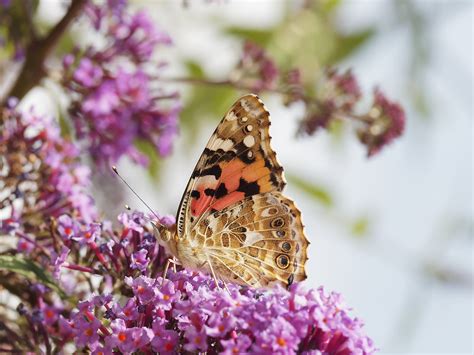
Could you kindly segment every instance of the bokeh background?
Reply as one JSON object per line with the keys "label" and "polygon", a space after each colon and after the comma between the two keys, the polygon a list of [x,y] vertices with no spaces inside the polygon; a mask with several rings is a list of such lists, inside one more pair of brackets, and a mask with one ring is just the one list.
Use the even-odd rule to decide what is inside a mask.
{"label": "bokeh background", "polygon": [[[473,5],[471,1],[329,1],[317,11],[303,1],[230,1],[170,1],[133,1],[137,8],[146,7],[159,25],[171,35],[175,44],[158,55],[169,62],[165,77],[174,78],[199,73],[207,78],[220,80],[236,65],[244,38],[265,44],[276,57],[295,56],[316,69],[326,65],[335,65],[343,69],[352,68],[366,94],[377,85],[406,109],[407,123],[405,134],[377,156],[368,159],[363,147],[348,127],[343,126],[336,132],[320,132],[308,138],[295,137],[302,106],[285,107],[277,94],[261,95],[272,115],[273,146],[290,179],[286,193],[295,200],[302,211],[310,246],[307,285],[341,292],[358,317],[365,321],[366,330],[383,353],[473,353],[472,230]],[[210,135],[226,110],[242,92],[230,88],[169,83],[182,94],[184,107],[180,135],[170,158],[155,161],[149,171],[124,160],[118,165],[124,176],[143,198],[159,212],[174,214],[190,174]],[[106,216],[112,218],[127,203],[137,209],[144,207],[107,172],[96,172],[94,194]],[[24,103],[41,101],[44,112],[55,113],[57,109],[54,85],[32,91]],[[41,1],[37,17],[46,24],[56,22],[65,10],[60,1]],[[72,29],[87,41],[87,29],[77,26]]]}

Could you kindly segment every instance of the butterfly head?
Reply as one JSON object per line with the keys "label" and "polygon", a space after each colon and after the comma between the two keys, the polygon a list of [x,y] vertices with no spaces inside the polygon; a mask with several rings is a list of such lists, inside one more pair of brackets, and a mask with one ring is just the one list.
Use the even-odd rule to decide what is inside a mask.
{"label": "butterfly head", "polygon": [[158,235],[158,243],[165,248],[168,253],[174,256],[178,255],[177,254],[177,248],[178,236],[176,230],[176,226],[167,227],[163,225],[155,225],[154,223],[154,228]]}

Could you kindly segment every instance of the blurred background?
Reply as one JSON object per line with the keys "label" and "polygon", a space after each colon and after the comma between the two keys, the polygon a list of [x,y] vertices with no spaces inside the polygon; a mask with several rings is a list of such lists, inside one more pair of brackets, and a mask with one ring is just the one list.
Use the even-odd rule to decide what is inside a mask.
{"label": "blurred background", "polygon": [[[366,330],[383,353],[473,353],[472,230],[473,5],[470,1],[326,1],[323,6],[313,6],[307,1],[230,1],[134,1],[135,8],[144,8],[173,39],[173,46],[158,54],[169,63],[161,78],[198,77],[216,81],[223,79],[236,66],[244,40],[251,40],[265,47],[275,58],[291,60],[316,70],[332,64],[342,69],[352,68],[364,93],[369,94],[379,84],[388,96],[402,105],[406,111],[407,123],[404,135],[376,156],[367,159],[365,149],[347,125],[307,137],[297,137],[298,123],[305,109],[297,104],[286,107],[277,93],[260,95],[272,115],[273,146],[289,178],[286,194],[295,200],[302,211],[310,246],[306,285],[340,292],[366,325]],[[184,109],[180,117],[180,133],[170,158],[153,160],[149,170],[122,159],[118,169],[143,198],[161,213],[175,213],[188,179],[210,135],[227,109],[243,92],[230,87],[169,82],[182,96]],[[115,217],[124,202],[137,209],[143,209],[137,200],[107,172],[95,172],[94,177],[94,195],[108,219]],[[45,87],[29,93],[24,103],[42,101],[44,112],[58,113],[54,87],[46,82]],[[65,12],[61,2],[41,1],[37,15],[40,22],[55,23]],[[72,29],[87,41],[87,29],[77,25]]]}

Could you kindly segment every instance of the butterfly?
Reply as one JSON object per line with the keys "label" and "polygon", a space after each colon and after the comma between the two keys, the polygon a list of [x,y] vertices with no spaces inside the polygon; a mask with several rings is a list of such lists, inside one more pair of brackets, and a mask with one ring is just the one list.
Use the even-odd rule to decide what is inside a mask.
{"label": "butterfly", "polygon": [[309,242],[305,236],[300,212],[292,200],[283,195],[282,191],[286,183],[283,171],[270,144],[270,116],[262,101],[255,95],[251,94],[238,99],[225,115],[208,142],[190,178],[178,209],[175,228],[171,231],[160,228],[161,242],[185,269],[210,273],[215,279],[253,287],[264,287],[276,283],[287,285],[307,278],[304,267],[307,259],[307,249]]}

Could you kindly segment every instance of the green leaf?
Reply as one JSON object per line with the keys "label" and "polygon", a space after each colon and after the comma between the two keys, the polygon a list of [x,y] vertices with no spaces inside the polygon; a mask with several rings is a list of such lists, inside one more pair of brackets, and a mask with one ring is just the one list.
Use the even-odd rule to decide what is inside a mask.
{"label": "green leaf", "polygon": [[224,28],[224,32],[232,36],[240,38],[246,40],[250,40],[262,46],[266,46],[273,36],[272,29],[268,30],[252,29],[236,27],[229,27],[225,29]]}
{"label": "green leaf", "polygon": [[148,172],[151,178],[155,179],[159,178],[159,173],[161,164],[161,160],[158,155],[156,148],[153,144],[146,140],[142,139],[136,139],[134,142],[134,146],[143,154],[149,159]]}
{"label": "green leaf", "polygon": [[198,62],[192,60],[188,60],[184,63],[190,77],[194,78],[195,79],[201,79],[205,78],[205,73],[202,67]]}
{"label": "green leaf", "polygon": [[231,87],[221,86],[210,86],[201,85],[193,87],[181,113],[180,118],[181,127],[184,132],[188,134],[187,141],[192,144],[197,136],[197,133],[203,122],[218,122],[223,116],[233,102],[238,96],[237,90]]}
{"label": "green leaf", "polygon": [[340,36],[336,41],[337,45],[329,59],[330,62],[337,62],[342,60],[348,57],[352,54],[370,39],[375,34],[375,30],[371,28],[349,35],[344,35]]}
{"label": "green leaf", "polygon": [[296,176],[292,174],[286,174],[288,181],[290,181],[292,185],[298,188],[304,192],[310,197],[317,201],[326,207],[331,207],[333,204],[333,200],[329,192],[325,188],[314,183],[301,178]]}
{"label": "green leaf", "polygon": [[369,224],[369,219],[366,217],[360,217],[353,222],[351,226],[351,231],[354,236],[358,237],[362,237],[366,235],[368,231],[370,223]]}
{"label": "green leaf", "polygon": [[29,279],[34,279],[39,282],[49,287],[57,292],[63,298],[67,297],[63,290],[57,285],[49,273],[48,273],[39,265],[32,261],[19,256],[4,255],[0,255],[0,270],[5,270],[17,273],[24,276]]}

